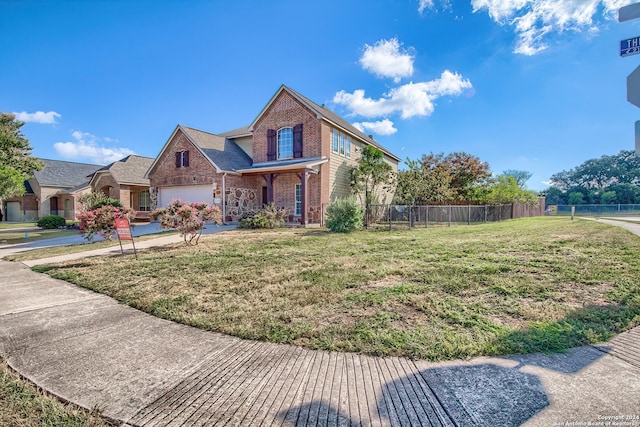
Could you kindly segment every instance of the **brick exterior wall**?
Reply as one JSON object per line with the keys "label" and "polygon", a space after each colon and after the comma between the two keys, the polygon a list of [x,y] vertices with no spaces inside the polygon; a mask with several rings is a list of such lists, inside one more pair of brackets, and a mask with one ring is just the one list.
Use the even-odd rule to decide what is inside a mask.
{"label": "brick exterior wall", "polygon": [[[303,143],[302,158],[317,158],[328,155],[329,144],[325,140],[327,132],[316,115],[301,104],[286,92],[281,92],[256,123],[253,130],[253,159],[255,163],[267,162],[267,129],[277,130],[284,127],[292,127],[298,124],[303,123]],[[300,221],[300,217],[295,217],[295,184],[300,184],[301,180],[296,173],[286,173],[278,175],[274,182],[274,201],[277,206],[287,209],[290,223]],[[307,222],[319,223],[323,197],[328,203],[329,197],[328,189],[322,193],[323,181],[328,182],[328,166],[321,165],[319,174],[311,174],[308,180],[307,190],[308,194]],[[263,178],[261,186],[266,185]],[[272,163],[277,166],[277,160]]]}
{"label": "brick exterior wall", "polygon": [[[149,175],[150,182],[150,186],[154,188],[194,185],[213,184],[216,171],[214,167],[204,155],[194,146],[180,130],[178,130]],[[175,163],[175,153],[181,151],[189,151],[189,167],[176,168]]]}
{"label": "brick exterior wall", "polygon": [[321,127],[320,122],[312,112],[303,106],[286,92],[282,92],[260,118],[255,125],[253,131],[253,162],[258,163],[267,162],[267,129],[277,130],[284,127],[292,127],[301,123],[303,124],[303,158],[315,158],[320,157],[322,153],[321,146]]}

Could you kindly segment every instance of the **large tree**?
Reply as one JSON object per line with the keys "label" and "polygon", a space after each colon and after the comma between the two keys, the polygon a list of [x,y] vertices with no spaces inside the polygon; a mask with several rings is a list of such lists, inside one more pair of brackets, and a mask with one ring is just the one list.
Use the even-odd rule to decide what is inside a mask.
{"label": "large tree", "polygon": [[579,187],[587,189],[602,189],[617,184],[640,184],[640,157],[634,151],[623,150],[619,153],[611,156],[605,155],[597,159],[591,159],[572,169],[554,174],[551,178],[551,184],[561,190],[566,191],[574,187]]}
{"label": "large tree", "polygon": [[24,122],[16,120],[14,115],[0,112],[0,183],[0,200],[15,196],[22,194],[25,190],[23,182],[32,176],[35,171],[40,170],[43,166],[42,162],[31,156],[31,148],[29,142],[24,136],[21,131]]}
{"label": "large tree", "polygon": [[408,159],[404,161],[408,169],[398,172],[396,193],[394,203],[399,204],[414,205],[437,204],[445,203],[455,198],[455,192],[451,186],[453,177],[448,169],[440,165],[426,165],[421,162],[414,160]]}
{"label": "large tree", "polygon": [[382,151],[375,147],[367,145],[362,149],[362,153],[357,166],[351,169],[351,183],[352,191],[359,196],[366,205],[370,205],[377,202],[377,198],[379,191],[391,185],[393,181],[393,170],[390,164],[384,161],[384,155]]}
{"label": "large tree", "polygon": [[516,181],[517,185],[522,189],[526,189],[526,182],[534,175],[530,172],[521,170],[510,169],[505,171],[500,175],[505,176],[509,176],[513,177]]}
{"label": "large tree", "polygon": [[416,202],[439,203],[444,202],[473,200],[476,187],[484,183],[491,175],[488,163],[480,161],[478,157],[462,152],[454,152],[446,155],[443,153],[423,155],[419,161],[412,163],[408,161],[410,174],[404,178],[412,178],[402,185],[410,184],[415,187],[404,192],[415,195]]}

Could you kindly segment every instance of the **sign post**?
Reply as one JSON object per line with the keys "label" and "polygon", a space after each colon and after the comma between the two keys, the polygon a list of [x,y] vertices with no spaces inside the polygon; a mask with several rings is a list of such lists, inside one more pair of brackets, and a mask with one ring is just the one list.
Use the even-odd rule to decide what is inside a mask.
{"label": "sign post", "polygon": [[136,259],[138,259],[134,241],[133,238],[129,221],[125,218],[116,218],[115,221],[115,226],[119,241],[122,255],[124,252],[122,244],[122,240],[131,240],[133,246],[134,252]]}
{"label": "sign post", "polygon": [[[627,78],[627,99],[631,104],[640,107],[640,67],[637,67]],[[623,57],[634,55],[640,53],[640,36],[622,40],[620,43],[620,56]],[[640,18],[640,3],[636,3],[618,9],[618,21],[623,22],[635,19]],[[640,155],[640,149],[639,122],[635,122],[635,150],[636,154]]]}

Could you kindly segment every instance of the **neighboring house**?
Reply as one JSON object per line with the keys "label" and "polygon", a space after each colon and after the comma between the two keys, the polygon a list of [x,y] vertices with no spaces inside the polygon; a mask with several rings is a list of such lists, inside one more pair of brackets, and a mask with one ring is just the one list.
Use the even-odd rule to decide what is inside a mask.
{"label": "neighboring house", "polygon": [[79,197],[88,192],[101,192],[110,197],[118,200],[125,206],[136,210],[136,219],[148,219],[151,208],[151,201],[149,191],[149,181],[144,175],[153,162],[153,158],[131,155],[105,166],[46,159],[41,159],[45,168],[34,173],[33,178],[25,181],[26,193],[22,196],[9,199],[3,202],[6,221],[36,221],[43,216],[58,215],[73,221],[80,208]]}
{"label": "neighboring house", "polygon": [[43,169],[34,173],[33,177],[25,182],[26,192],[23,196],[8,199],[4,201],[5,221],[35,221],[44,216],[51,215],[59,215],[71,220],[75,219],[75,214],[77,206],[76,200],[83,194],[90,191],[89,181],[92,174],[102,167],[97,165],[45,159],[40,159],[44,165]]}
{"label": "neighboring house", "polygon": [[151,202],[149,190],[149,180],[145,176],[146,172],[150,167],[155,159],[135,155],[131,155],[112,163],[97,170],[91,178],[90,183],[92,191],[97,192],[101,192],[111,198],[119,200],[124,206],[136,210],[136,219],[148,219],[151,208]]}
{"label": "neighboring house", "polygon": [[[360,159],[362,148],[367,145],[375,146],[384,152],[384,159],[397,173],[399,158],[330,110],[313,102],[283,84],[249,126],[217,135],[178,125],[147,172],[151,187],[151,199],[154,206],[166,206],[174,199],[192,202],[201,201],[222,206],[225,221],[236,221],[244,212],[272,202],[277,206],[287,209],[290,222],[305,224],[320,223],[323,210],[331,201],[350,195],[349,171]],[[377,196],[380,203],[390,203],[393,193],[382,192]]]}

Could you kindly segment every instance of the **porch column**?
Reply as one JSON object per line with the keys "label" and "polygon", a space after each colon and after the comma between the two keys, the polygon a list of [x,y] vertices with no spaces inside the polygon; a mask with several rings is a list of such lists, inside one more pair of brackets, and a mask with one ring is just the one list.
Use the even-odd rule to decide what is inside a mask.
{"label": "porch column", "polygon": [[273,183],[274,182],[277,175],[273,173],[268,173],[263,175],[264,180],[265,179],[267,186],[267,199],[265,204],[268,204],[274,202]]}
{"label": "porch column", "polygon": [[303,226],[307,226],[308,222],[307,218],[308,214],[307,210],[308,204],[308,193],[307,189],[308,185],[308,179],[310,174],[309,170],[305,170],[297,176],[301,179],[301,183],[302,201],[301,206],[301,222]]}

